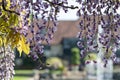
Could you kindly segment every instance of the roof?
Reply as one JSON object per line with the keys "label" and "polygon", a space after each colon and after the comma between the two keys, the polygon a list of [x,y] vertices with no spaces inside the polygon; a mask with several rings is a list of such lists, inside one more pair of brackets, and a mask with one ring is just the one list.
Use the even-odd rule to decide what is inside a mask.
{"label": "roof", "polygon": [[[78,23],[78,19],[77,21],[58,21],[57,30],[53,35],[53,38],[50,42],[50,44],[54,44],[52,45],[59,44],[62,40],[64,38],[75,38],[76,37],[79,30],[78,26],[77,28],[79,21]],[[32,35],[31,32],[28,36],[29,39]],[[34,22],[38,21],[41,22],[41,20],[34,20]],[[47,44],[44,40],[43,44]],[[35,29],[36,32],[37,30],[37,28],[33,28]],[[50,24],[51,26],[51,21]],[[36,25],[35,23],[34,25]]]}
{"label": "roof", "polygon": [[[53,38],[50,42],[50,44],[59,44],[62,40],[64,38],[75,38],[80,30],[79,27],[77,27],[81,19],[83,19],[83,15],[82,17],[75,21],[58,21],[57,30],[54,34]],[[88,16],[92,19],[90,20],[91,24],[90,23],[91,27],[95,27],[93,25],[94,16]],[[98,18],[100,17],[96,16],[95,18],[96,22],[95,20],[96,24],[97,27],[98,25]],[[37,21],[41,22],[41,20],[35,20],[33,21]],[[105,17],[104,15],[103,18],[107,19],[106,15]],[[85,23],[88,23],[88,21],[85,21]],[[42,43],[47,44],[45,42]],[[51,21],[50,24],[51,26]]]}
{"label": "roof", "polygon": [[78,21],[59,21],[59,23],[57,27],[57,30],[54,34],[53,38],[50,43],[51,44],[59,44],[62,40],[64,38],[72,38],[76,37],[77,34],[79,30],[80,29],[76,26],[78,26]]}

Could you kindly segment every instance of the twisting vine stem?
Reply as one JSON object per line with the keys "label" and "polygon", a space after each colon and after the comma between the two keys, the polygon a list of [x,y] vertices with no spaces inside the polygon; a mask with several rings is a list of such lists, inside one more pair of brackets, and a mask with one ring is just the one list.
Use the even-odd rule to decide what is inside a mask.
{"label": "twisting vine stem", "polygon": [[48,0],[44,0],[50,4],[50,5],[55,7],[56,5],[59,6],[66,8],[74,9],[78,9],[78,6],[67,6],[63,5],[63,2],[59,3],[54,3]]}
{"label": "twisting vine stem", "polygon": [[11,13],[15,13],[15,14],[19,15],[21,14],[14,11],[6,9],[5,4],[5,0],[2,0],[2,6],[3,10]]}

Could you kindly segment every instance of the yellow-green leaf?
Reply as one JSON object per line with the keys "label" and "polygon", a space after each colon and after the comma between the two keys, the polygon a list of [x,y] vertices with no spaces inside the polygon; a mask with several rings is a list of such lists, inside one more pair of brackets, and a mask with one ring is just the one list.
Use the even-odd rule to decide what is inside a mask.
{"label": "yellow-green leaf", "polygon": [[18,43],[18,47],[17,48],[20,54],[21,57],[22,50],[25,54],[27,54],[28,55],[30,51],[29,44],[26,43],[26,40],[24,36],[21,36],[21,38]]}
{"label": "yellow-green leaf", "polygon": [[0,37],[0,46],[2,46],[3,42],[2,37]]}

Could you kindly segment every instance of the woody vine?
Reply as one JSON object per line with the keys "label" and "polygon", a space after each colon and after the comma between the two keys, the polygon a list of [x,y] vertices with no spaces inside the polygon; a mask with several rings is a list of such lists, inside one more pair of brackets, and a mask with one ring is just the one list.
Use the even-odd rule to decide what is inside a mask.
{"label": "woody vine", "polygon": [[[79,3],[79,6],[73,5],[69,6],[67,0],[0,0],[0,64],[1,62],[0,69],[0,79],[3,80],[9,80],[13,77],[14,73],[14,65],[13,60],[14,62],[14,57],[13,48],[17,48],[20,54],[23,52],[28,55],[32,57],[34,60],[38,60],[40,55],[44,53],[44,47],[42,44],[43,41],[45,41],[49,44],[51,39],[53,38],[53,34],[56,32],[58,23],[57,16],[61,9],[67,14],[68,9],[76,9],[78,10],[76,14],[77,16],[82,17],[82,21],[81,19],[79,23],[80,32],[78,32],[78,35],[79,41],[77,44],[80,49],[82,49],[80,53],[81,57],[85,57],[88,53],[89,52],[94,52],[98,53],[99,51],[99,44],[103,46],[102,48],[104,51],[101,58],[105,63],[108,59],[112,59],[115,63],[117,58],[116,58],[115,54],[116,50],[120,48],[119,46],[120,42],[120,32],[119,34],[120,26],[120,15],[118,11],[120,7],[120,1],[118,0],[76,0],[77,3]],[[103,28],[102,29],[102,33],[99,34],[99,37],[97,36],[98,34],[99,27]],[[30,35],[33,36],[30,38],[26,38]],[[41,16],[41,20],[39,19],[39,15]],[[50,22],[52,22],[52,25],[49,25]],[[33,23],[34,20],[38,20],[37,21]],[[35,28],[37,28],[37,31],[35,31]],[[108,53],[111,52],[111,54]],[[37,25],[36,27],[34,26]]]}

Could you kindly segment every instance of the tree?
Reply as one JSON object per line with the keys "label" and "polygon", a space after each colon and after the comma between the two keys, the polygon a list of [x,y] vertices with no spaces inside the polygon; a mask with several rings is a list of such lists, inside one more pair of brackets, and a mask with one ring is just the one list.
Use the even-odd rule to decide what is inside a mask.
{"label": "tree", "polygon": [[[78,33],[78,37],[80,41],[78,43],[78,47],[82,49],[81,52],[81,57],[85,57],[86,56],[88,52],[93,52],[97,50],[98,51],[104,49],[103,53],[101,58],[106,62],[107,59],[112,59],[113,61],[117,61],[116,60],[115,54],[114,54],[119,47],[120,41],[119,28],[120,30],[120,14],[117,13],[118,8],[120,8],[120,1],[118,0],[75,0],[81,5],[79,6],[74,5],[68,6],[67,0],[16,0],[0,0],[0,42],[1,50],[4,50],[1,54],[4,57],[0,58],[0,62],[4,61],[6,67],[4,72],[0,74],[0,78],[3,80],[9,80],[13,76],[12,75],[8,77],[6,73],[8,60],[6,60],[5,55],[8,53],[4,52],[7,51],[9,54],[9,50],[7,50],[8,46],[10,50],[11,49],[17,48],[21,55],[22,51],[23,52],[30,55],[33,59],[38,60],[40,56],[43,52],[43,48],[42,42],[45,41],[49,44],[49,42],[52,38],[54,33],[55,33],[57,26],[57,15],[60,11],[60,9],[64,10],[66,14],[69,8],[70,9],[78,9],[77,15],[83,18],[79,23],[80,32]],[[32,22],[35,20],[39,20],[39,14],[41,17],[41,22],[39,25],[38,21],[35,23]],[[109,50],[112,52],[108,58],[104,55],[108,54]],[[2,71],[2,70],[4,66],[0,66],[0,70]],[[30,35],[32,35],[32,37],[30,38],[26,38]],[[102,33],[98,30],[101,28],[102,29]],[[13,53],[9,58],[15,55]],[[52,25],[48,24],[52,21]],[[7,77],[3,77],[4,74]],[[34,25],[34,24],[38,26],[36,27]],[[37,28],[37,31],[34,29]],[[102,45],[102,47],[99,46]],[[13,65],[14,64],[10,65],[13,66]],[[102,10],[105,9],[104,11]]]}

